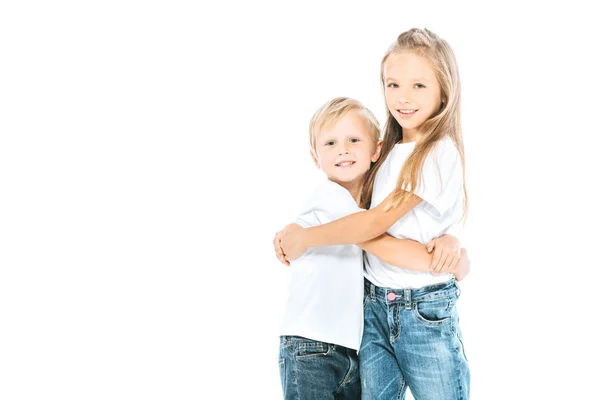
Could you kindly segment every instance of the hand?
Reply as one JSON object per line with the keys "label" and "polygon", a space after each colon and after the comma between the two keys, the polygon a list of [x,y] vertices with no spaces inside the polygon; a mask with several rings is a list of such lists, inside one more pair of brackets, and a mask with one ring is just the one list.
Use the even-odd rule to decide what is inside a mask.
{"label": "hand", "polygon": [[457,264],[455,269],[450,271],[455,277],[457,281],[461,281],[467,276],[470,271],[470,261],[466,251],[463,247],[461,250],[461,258]]}
{"label": "hand", "polygon": [[303,242],[303,234],[304,228],[297,224],[293,223],[286,226],[284,230],[281,232],[280,241],[280,245],[284,256],[286,260],[291,261],[299,257],[307,250],[307,246]]}
{"label": "hand", "polygon": [[284,231],[284,230],[277,232],[273,241],[273,244],[276,255],[280,262],[287,266],[291,265],[290,264],[289,261],[285,258],[285,254],[282,247],[281,246],[281,237]]}
{"label": "hand", "polygon": [[430,254],[433,250],[433,259],[429,270],[434,273],[444,273],[454,269],[460,259],[461,251],[460,242],[453,235],[444,235],[435,239],[427,244],[427,249]]}

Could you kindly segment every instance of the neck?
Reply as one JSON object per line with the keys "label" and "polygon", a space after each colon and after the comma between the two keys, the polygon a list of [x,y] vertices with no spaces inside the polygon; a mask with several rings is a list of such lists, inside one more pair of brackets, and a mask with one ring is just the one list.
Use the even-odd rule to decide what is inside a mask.
{"label": "neck", "polygon": [[360,204],[360,197],[362,190],[364,182],[364,177],[361,179],[357,179],[351,182],[335,182],[337,183],[341,186],[345,188],[349,192],[356,202],[358,204]]}
{"label": "neck", "polygon": [[403,129],[402,134],[403,137],[402,142],[403,143],[415,142],[416,141],[418,136],[418,132],[416,130],[412,129]]}

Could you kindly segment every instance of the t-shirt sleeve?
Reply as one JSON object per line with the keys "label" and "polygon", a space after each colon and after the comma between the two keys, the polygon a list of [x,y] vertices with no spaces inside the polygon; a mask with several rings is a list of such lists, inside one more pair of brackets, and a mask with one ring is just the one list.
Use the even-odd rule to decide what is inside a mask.
{"label": "t-shirt sleeve", "polygon": [[435,146],[425,160],[423,166],[420,184],[417,187],[415,194],[425,201],[430,207],[426,207],[440,216],[444,215],[448,209],[452,207],[456,202],[460,195],[460,191],[463,190],[463,180],[462,165],[459,152],[451,139],[444,139]]}
{"label": "t-shirt sleeve", "polygon": [[463,242],[464,240],[464,219],[463,221],[462,219],[457,222],[449,227],[448,226],[447,230],[443,233],[451,235],[458,239],[461,243],[462,247],[465,247]]}
{"label": "t-shirt sleeve", "polygon": [[309,203],[304,212],[297,217],[296,223],[305,228],[331,222],[335,220],[356,212],[362,211],[346,189],[332,182],[328,182],[320,187],[313,194]]}

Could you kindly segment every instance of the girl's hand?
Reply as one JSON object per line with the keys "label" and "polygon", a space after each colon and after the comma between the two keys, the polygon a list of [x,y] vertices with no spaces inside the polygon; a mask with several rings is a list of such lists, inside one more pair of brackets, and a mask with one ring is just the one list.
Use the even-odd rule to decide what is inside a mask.
{"label": "girl's hand", "polygon": [[285,254],[282,247],[281,246],[281,237],[284,230],[277,232],[273,241],[273,244],[276,255],[280,262],[287,266],[289,266],[290,265],[289,261],[285,258]]}
{"label": "girl's hand", "polygon": [[455,269],[450,271],[455,277],[457,281],[460,281],[466,277],[470,271],[470,261],[466,251],[463,247],[461,250],[461,256],[459,261],[457,264]]}
{"label": "girl's hand", "polygon": [[307,246],[303,242],[303,238],[304,228],[297,224],[293,223],[286,226],[285,229],[281,232],[280,241],[280,245],[283,252],[283,255],[288,262],[293,260],[299,257],[307,250]]}
{"label": "girl's hand", "polygon": [[443,273],[448,272],[454,269],[460,259],[461,251],[460,242],[453,235],[444,235],[435,239],[427,244],[427,249],[430,253],[434,250],[433,259],[430,268],[431,272],[438,273]]}

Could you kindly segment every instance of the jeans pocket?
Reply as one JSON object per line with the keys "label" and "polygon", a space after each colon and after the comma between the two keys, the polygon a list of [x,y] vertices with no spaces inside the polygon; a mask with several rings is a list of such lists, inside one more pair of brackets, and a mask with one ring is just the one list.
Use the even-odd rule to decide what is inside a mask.
{"label": "jeans pocket", "polygon": [[421,322],[427,325],[441,325],[451,320],[454,303],[451,299],[438,299],[440,300],[417,302],[414,307],[413,311],[417,319]]}
{"label": "jeans pocket", "polygon": [[298,350],[297,359],[303,359],[313,357],[324,356],[329,355],[333,348],[333,345],[326,343],[318,341],[314,341],[309,339],[302,339],[298,346]]}

